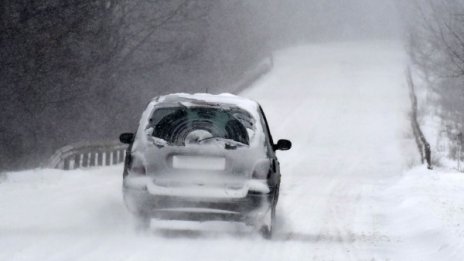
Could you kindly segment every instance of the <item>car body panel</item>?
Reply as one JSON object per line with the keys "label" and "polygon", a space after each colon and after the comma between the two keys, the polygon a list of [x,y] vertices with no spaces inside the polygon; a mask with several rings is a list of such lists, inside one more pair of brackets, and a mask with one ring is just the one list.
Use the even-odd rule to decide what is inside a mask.
{"label": "car body panel", "polygon": [[[248,221],[258,219],[277,203],[280,180],[279,163],[275,154],[272,140],[263,111],[256,102],[231,95],[203,95],[175,94],[155,98],[149,104],[143,114],[134,141],[130,145],[126,156],[123,187],[124,198],[129,210],[135,214],[164,219],[195,219],[200,217],[204,220],[220,218],[230,220]],[[234,120],[233,124],[242,125],[239,130],[243,130],[245,125],[248,136],[243,142],[217,137],[207,137],[208,143],[194,136],[195,142],[189,143],[184,134],[182,141],[176,140],[161,139],[159,133],[160,127],[157,123],[174,114],[185,115],[199,115],[202,114],[218,115],[229,120]],[[162,112],[162,117],[153,116],[159,108],[170,108],[166,112]],[[197,137],[203,137],[205,130],[212,131],[203,127]],[[137,172],[135,166],[141,166],[142,174]],[[197,131],[193,127],[187,131]],[[204,120],[195,118],[195,122]],[[193,126],[191,120],[189,127]]]}

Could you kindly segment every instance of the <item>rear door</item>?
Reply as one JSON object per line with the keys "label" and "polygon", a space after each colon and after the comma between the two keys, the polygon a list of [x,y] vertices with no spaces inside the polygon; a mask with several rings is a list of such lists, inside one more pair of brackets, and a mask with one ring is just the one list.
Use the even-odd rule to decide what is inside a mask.
{"label": "rear door", "polygon": [[276,155],[274,148],[274,144],[268,123],[264,112],[261,106],[259,106],[259,110],[262,121],[263,130],[264,130],[266,138],[267,153],[268,156],[271,161],[271,172],[268,180],[268,184],[271,189],[271,190],[278,189],[278,188],[280,184],[281,177],[280,170],[280,164]]}

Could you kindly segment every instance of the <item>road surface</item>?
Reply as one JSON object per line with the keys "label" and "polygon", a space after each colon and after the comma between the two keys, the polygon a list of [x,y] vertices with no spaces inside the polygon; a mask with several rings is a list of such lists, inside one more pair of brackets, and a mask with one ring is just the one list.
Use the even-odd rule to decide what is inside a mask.
{"label": "road surface", "polygon": [[400,228],[390,214],[401,201],[399,197],[389,197],[385,191],[401,179],[404,171],[417,162],[417,153],[408,120],[410,103],[404,77],[405,55],[400,43],[379,41],[309,45],[291,48],[276,52],[274,70],[241,95],[259,101],[266,112],[274,138],[288,138],[295,144],[290,152],[279,152],[282,174],[281,195],[277,210],[278,221],[275,239],[268,241],[236,224],[211,223],[205,224],[156,224],[162,227],[171,225],[183,229],[169,231],[153,229],[152,233],[136,235],[131,228],[129,215],[121,201],[121,166],[64,172],[57,170],[34,170],[8,174],[8,179],[0,184],[0,260],[276,260],[407,260],[412,257],[424,257],[410,251],[413,244],[405,241]]}

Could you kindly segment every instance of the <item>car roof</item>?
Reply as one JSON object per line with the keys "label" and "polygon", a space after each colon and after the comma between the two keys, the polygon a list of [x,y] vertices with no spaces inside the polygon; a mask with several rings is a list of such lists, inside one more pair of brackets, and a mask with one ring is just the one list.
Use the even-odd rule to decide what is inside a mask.
{"label": "car roof", "polygon": [[153,98],[151,103],[159,105],[164,104],[180,103],[185,106],[200,106],[202,105],[220,107],[238,107],[247,111],[254,114],[258,111],[259,105],[256,101],[228,93],[217,94],[199,93],[192,94],[184,93],[174,93]]}

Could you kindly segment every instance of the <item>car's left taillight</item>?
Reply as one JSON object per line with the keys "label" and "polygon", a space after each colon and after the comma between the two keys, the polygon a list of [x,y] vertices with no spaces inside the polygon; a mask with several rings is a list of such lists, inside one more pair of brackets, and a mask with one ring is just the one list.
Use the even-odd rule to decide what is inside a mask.
{"label": "car's left taillight", "polygon": [[146,168],[141,160],[134,159],[129,170],[129,171],[131,174],[140,175],[146,175]]}

